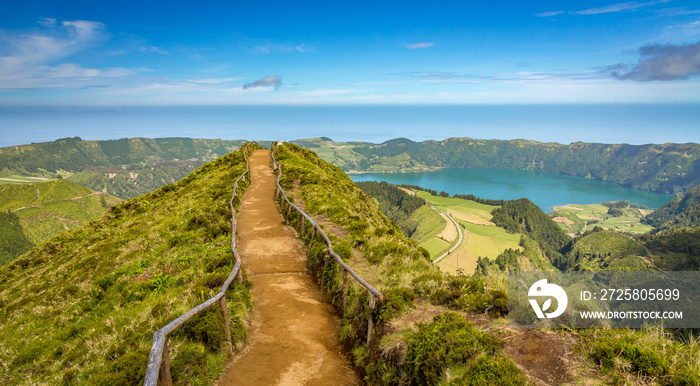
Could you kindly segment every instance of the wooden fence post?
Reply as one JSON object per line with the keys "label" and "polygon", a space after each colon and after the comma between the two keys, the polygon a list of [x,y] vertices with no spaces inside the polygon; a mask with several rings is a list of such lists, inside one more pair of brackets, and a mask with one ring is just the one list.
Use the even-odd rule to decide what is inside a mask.
{"label": "wooden fence post", "polygon": [[329,261],[328,254],[326,254],[326,256],[324,258],[324,266],[322,271],[322,275],[320,289],[323,290],[325,279],[326,272],[328,265]]}
{"label": "wooden fence post", "polygon": [[167,337],[165,337],[164,340],[162,356],[161,364],[159,372],[158,381],[158,386],[172,386],[172,381],[170,371],[170,367],[168,349]]}
{"label": "wooden fence post", "polygon": [[225,295],[219,299],[219,305],[222,311],[225,326],[225,330],[227,338],[229,345],[229,351],[232,356],[233,354],[233,348],[231,332],[230,327],[230,321],[227,306]]}
{"label": "wooden fence post", "polygon": [[[367,344],[368,348],[370,346],[372,334],[373,326],[372,312],[371,310],[368,319],[368,327]],[[369,307],[372,311],[375,307],[375,298],[374,294],[370,292],[369,295]]]}
{"label": "wooden fence post", "polygon": [[243,282],[242,273],[242,267],[239,267],[239,269],[237,275],[237,279],[240,284],[244,283]]}
{"label": "wooden fence post", "polygon": [[301,219],[301,234],[302,238],[305,232],[305,220],[304,216],[300,214]]}
{"label": "wooden fence post", "polygon": [[346,312],[347,295],[349,287],[349,273],[348,271],[344,269],[343,272],[343,285],[342,304],[343,316],[345,316]]}

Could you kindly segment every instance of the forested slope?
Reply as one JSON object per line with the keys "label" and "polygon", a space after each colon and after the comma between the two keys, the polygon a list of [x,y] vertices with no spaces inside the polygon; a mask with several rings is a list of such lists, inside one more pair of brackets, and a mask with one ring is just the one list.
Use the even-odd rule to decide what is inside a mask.
{"label": "forested slope", "polygon": [[662,207],[645,217],[642,221],[650,225],[655,227],[657,231],[660,231],[684,227],[696,227],[700,226],[700,185],[688,191],[685,195],[677,197],[667,203]]}

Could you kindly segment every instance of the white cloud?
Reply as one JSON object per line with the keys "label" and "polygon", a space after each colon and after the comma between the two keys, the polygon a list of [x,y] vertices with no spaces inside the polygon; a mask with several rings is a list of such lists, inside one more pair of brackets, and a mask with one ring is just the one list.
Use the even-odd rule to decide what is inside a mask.
{"label": "white cloud", "polygon": [[428,48],[433,46],[436,44],[433,42],[418,42],[420,43],[404,44],[404,47],[411,49],[417,49]]}
{"label": "white cloud", "polygon": [[260,87],[273,87],[276,91],[282,84],[281,77],[277,75],[270,76],[266,76],[260,79],[253,82],[243,84],[243,89],[255,88]]}
{"label": "white cloud", "polygon": [[154,46],[143,46],[139,48],[139,51],[143,53],[153,53],[165,55],[170,55],[170,52],[160,47]]}
{"label": "white cloud", "polygon": [[559,15],[565,13],[562,11],[551,11],[549,12],[545,12],[536,14],[536,16],[541,17],[549,17]]}
{"label": "white cloud", "polygon": [[585,10],[577,11],[573,12],[574,14],[585,15],[608,13],[626,11],[632,11],[644,7],[651,6],[667,2],[671,0],[659,0],[657,1],[652,1],[643,3],[635,2],[618,3],[602,7],[593,8]]}
{"label": "white cloud", "polygon": [[98,85],[106,78],[120,77],[132,74],[134,71],[122,68],[112,68],[98,69],[84,68],[77,64],[59,62],[98,43],[104,36],[103,32],[104,24],[97,22],[80,20],[74,21],[63,21],[59,25],[55,19],[44,19],[39,23],[47,27],[43,34],[39,33],[27,34],[18,33],[5,35],[0,38],[0,47],[4,45],[4,50],[0,52],[0,89],[59,88],[82,87]]}
{"label": "white cloud", "polygon": [[57,19],[53,18],[42,18],[38,23],[46,27],[55,25],[57,23]]}

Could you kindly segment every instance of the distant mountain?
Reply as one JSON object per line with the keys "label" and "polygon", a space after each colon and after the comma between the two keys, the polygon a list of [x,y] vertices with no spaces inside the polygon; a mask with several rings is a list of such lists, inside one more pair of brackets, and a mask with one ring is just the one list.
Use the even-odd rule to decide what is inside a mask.
{"label": "distant mountain", "polygon": [[642,221],[655,227],[657,231],[661,231],[684,227],[700,227],[700,185],[689,190],[685,195],[677,197],[667,203],[661,208],[646,216]]}
{"label": "distant mountain", "polygon": [[468,138],[452,138],[441,141],[430,140],[422,142],[416,142],[403,138],[393,139],[380,144],[361,142],[334,142],[326,138],[314,138],[294,141],[298,145],[311,149],[325,160],[334,164],[346,172],[397,172],[419,170],[432,170],[443,167],[536,170],[611,181],[627,187],[663,193],[683,193],[700,184],[700,144],[693,143],[679,144],[672,143],[639,145],[586,143],[578,142],[566,145],[525,140],[480,140]]}
{"label": "distant mountain", "polygon": [[79,227],[88,221],[106,212],[108,208],[122,200],[101,192],[95,192],[82,186],[61,179],[57,180],[30,184],[10,184],[0,185],[0,210],[3,214],[0,224],[0,248],[0,265],[12,260],[22,254],[32,246],[43,242],[60,232]]}
{"label": "distant mountain", "polygon": [[123,198],[128,198],[147,193],[165,185],[179,180],[204,163],[238,149],[244,141],[230,141],[210,139],[170,138],[126,138],[117,140],[97,141],[87,141],[76,137],[60,139],[56,141],[0,148],[0,178],[15,175],[54,178],[60,175],[81,185]]}

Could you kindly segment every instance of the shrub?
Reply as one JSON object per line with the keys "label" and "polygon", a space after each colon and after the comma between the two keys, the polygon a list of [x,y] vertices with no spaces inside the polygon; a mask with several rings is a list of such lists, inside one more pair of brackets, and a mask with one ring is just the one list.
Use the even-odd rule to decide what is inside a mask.
{"label": "shrub", "polygon": [[409,378],[421,385],[430,385],[437,384],[441,378],[446,368],[464,364],[483,353],[493,355],[501,343],[499,339],[481,332],[474,328],[473,324],[458,314],[450,312],[435,317],[432,323],[419,325],[419,330],[409,338],[406,359],[406,368]]}
{"label": "shrub", "polygon": [[487,355],[480,356],[477,361],[469,363],[464,369],[464,375],[450,382],[450,385],[466,386],[477,385],[484,385],[505,386],[520,385],[524,386],[528,384],[526,377],[520,369],[507,357],[499,354],[495,356]]}

